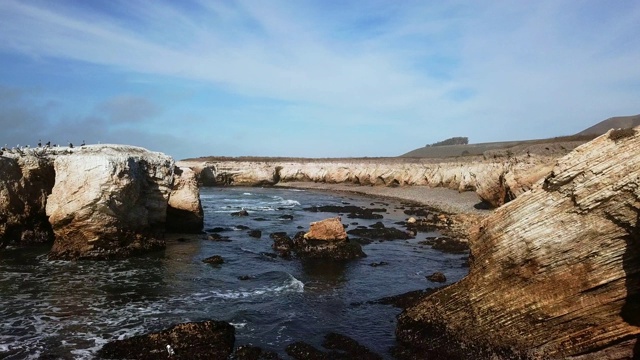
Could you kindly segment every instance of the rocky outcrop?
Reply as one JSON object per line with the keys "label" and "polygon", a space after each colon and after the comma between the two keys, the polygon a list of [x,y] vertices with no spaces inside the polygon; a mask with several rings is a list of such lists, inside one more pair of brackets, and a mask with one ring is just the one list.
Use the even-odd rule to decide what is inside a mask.
{"label": "rocky outcrop", "polygon": [[478,156],[459,160],[455,158],[442,160],[430,159],[379,158],[363,159],[345,159],[325,160],[309,159],[290,161],[276,159],[261,161],[228,160],[212,161],[182,161],[181,166],[193,168],[201,184],[206,186],[229,185],[255,186],[269,184],[305,181],[329,183],[348,183],[360,185],[389,186],[407,186],[416,185],[434,187],[443,187],[463,191],[476,191],[481,198],[496,207],[509,201],[531,188],[534,183],[549,172],[557,157],[528,154],[521,154],[517,156],[508,155],[487,157]]}
{"label": "rocky outcrop", "polygon": [[347,238],[347,234],[342,223],[340,217],[332,218],[310,223],[310,227],[309,232],[305,233],[303,237],[307,240],[318,240],[332,242],[336,242],[345,241]]}
{"label": "rocky outcrop", "polygon": [[472,261],[469,275],[459,282],[437,292],[401,314],[396,334],[404,357],[411,358],[404,350],[409,349],[438,358],[489,358],[497,354],[507,358],[554,358],[611,359],[634,358],[640,355],[640,227],[640,134],[636,131],[623,133],[612,131],[578,148],[560,160],[548,175],[515,200],[499,208],[476,228],[469,241]]}
{"label": "rocky outcrop", "polygon": [[59,259],[94,258],[99,259],[128,256],[164,246],[163,235],[169,197],[172,188],[174,163],[172,159],[164,154],[151,152],[141,148],[127,146],[87,148],[69,155],[56,157],[54,163],[56,178],[52,192],[47,201],[46,210],[56,238],[49,257]]}
{"label": "rocky outcrop", "polygon": [[21,156],[6,154],[0,157],[0,249],[10,242],[24,245],[27,244],[48,242],[53,240],[53,233],[45,212],[46,200],[53,186],[55,177],[52,160],[29,153]]}
{"label": "rocky outcrop", "polygon": [[105,344],[98,353],[100,358],[113,359],[155,359],[227,359],[233,351],[235,339],[235,328],[227,322],[210,320],[208,321],[178,324],[160,332],[136,336],[121,340],[116,340]]}
{"label": "rocky outcrop", "polygon": [[181,168],[176,166],[174,169],[174,177],[172,189],[169,195],[167,211],[166,228],[168,231],[175,232],[194,233],[201,232],[203,226],[204,216],[199,195],[199,191],[196,177],[194,172],[189,168]]}

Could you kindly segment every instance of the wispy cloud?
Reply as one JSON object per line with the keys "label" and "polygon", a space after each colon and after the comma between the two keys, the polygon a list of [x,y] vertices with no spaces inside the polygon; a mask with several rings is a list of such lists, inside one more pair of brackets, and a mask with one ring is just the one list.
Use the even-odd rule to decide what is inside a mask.
{"label": "wispy cloud", "polygon": [[[234,131],[233,120],[247,125],[240,138],[248,139],[245,148],[273,155],[394,155],[447,136],[469,136],[474,141],[550,136],[572,133],[611,115],[640,113],[637,102],[640,91],[640,5],[628,0],[609,4],[586,1],[495,2],[351,1],[328,3],[323,1],[143,2],[22,2],[7,0],[0,3],[0,52],[26,55],[34,61],[50,59],[67,60],[98,65],[108,71],[127,74],[130,84],[138,74],[159,85],[153,94],[140,94],[128,88],[110,90],[110,94],[88,100],[94,102],[77,117],[100,117],[108,124],[132,121],[152,127],[155,121],[170,122],[179,127],[178,119],[199,118],[202,129],[217,132]],[[294,124],[301,137],[324,126],[364,131],[365,125],[368,139],[359,139],[358,132],[348,132],[328,147],[310,150],[301,143],[294,148],[264,140],[264,136],[277,136],[280,128]],[[200,95],[173,103],[172,96],[158,98],[157,92],[171,87],[169,79],[178,79],[204,92],[215,93],[230,101],[213,105]],[[387,145],[383,154],[376,144],[384,141]],[[389,134],[399,138],[390,143]]]}

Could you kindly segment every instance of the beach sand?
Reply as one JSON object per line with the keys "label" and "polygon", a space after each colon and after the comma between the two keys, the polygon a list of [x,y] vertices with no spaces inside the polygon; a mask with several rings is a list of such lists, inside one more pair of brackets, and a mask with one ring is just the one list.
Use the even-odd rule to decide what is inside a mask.
{"label": "beach sand", "polygon": [[481,200],[475,192],[459,192],[455,190],[443,188],[433,188],[422,186],[389,187],[379,186],[363,186],[351,184],[337,184],[306,182],[287,182],[285,183],[279,183],[275,186],[303,189],[309,189],[325,191],[332,191],[361,194],[378,197],[392,198],[409,201],[425,205],[447,213],[458,214],[481,214],[486,215],[492,211],[477,209],[473,206],[481,202]]}

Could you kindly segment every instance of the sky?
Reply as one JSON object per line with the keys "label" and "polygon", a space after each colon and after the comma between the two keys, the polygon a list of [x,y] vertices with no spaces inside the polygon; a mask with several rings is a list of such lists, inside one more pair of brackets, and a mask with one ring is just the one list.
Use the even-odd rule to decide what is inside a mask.
{"label": "sky", "polygon": [[62,144],[118,143],[136,145],[168,154],[177,159],[204,156],[370,157],[395,156],[453,136],[467,136],[471,143],[542,138],[573,134],[609,117],[640,114],[640,2],[633,0],[607,1],[542,0],[536,1],[335,0],[241,1],[34,0],[28,1],[0,0],[0,144],[34,146],[38,141]]}

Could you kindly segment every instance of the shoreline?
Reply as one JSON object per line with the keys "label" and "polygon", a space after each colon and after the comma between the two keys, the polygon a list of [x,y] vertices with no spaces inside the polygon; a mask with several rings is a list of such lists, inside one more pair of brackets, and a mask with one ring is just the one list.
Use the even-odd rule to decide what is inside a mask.
{"label": "shoreline", "polygon": [[274,184],[274,187],[348,193],[375,197],[386,198],[410,202],[433,208],[444,213],[453,214],[464,214],[489,215],[494,211],[490,210],[477,209],[475,206],[482,201],[475,192],[459,192],[455,190],[444,188],[433,188],[425,186],[417,186],[392,187],[380,186],[367,186],[348,184],[305,182],[286,182]]}

